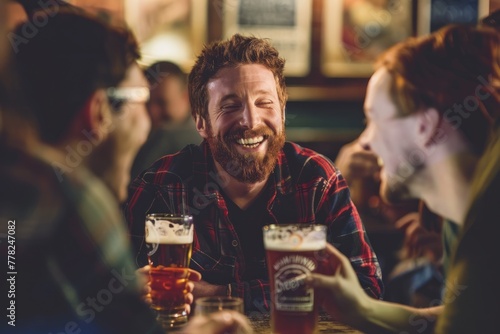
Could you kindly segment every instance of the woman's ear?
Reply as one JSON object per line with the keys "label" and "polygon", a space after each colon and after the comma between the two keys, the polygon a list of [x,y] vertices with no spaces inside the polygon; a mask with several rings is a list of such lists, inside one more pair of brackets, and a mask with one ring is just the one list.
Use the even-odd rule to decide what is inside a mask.
{"label": "woman's ear", "polygon": [[435,138],[441,136],[442,129],[440,128],[441,124],[441,118],[439,112],[434,108],[429,108],[424,110],[419,113],[419,118],[417,134],[419,144],[426,147],[433,144]]}
{"label": "woman's ear", "polygon": [[200,115],[196,115],[195,118],[195,122],[197,130],[203,139],[204,137],[205,139],[209,137],[208,133],[207,128],[206,120],[202,117]]}

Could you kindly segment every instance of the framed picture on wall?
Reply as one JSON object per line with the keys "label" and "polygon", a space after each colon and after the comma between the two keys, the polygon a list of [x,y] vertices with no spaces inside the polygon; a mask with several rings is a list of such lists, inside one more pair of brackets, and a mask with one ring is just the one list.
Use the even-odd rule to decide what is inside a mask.
{"label": "framed picture on wall", "polygon": [[373,71],[373,62],[381,52],[412,35],[412,7],[411,0],[324,0],[321,55],[322,61],[322,71],[326,76],[335,77],[368,77]]}
{"label": "framed picture on wall", "polygon": [[149,0],[145,1],[125,0],[125,18],[128,24],[134,32],[141,46],[142,61],[145,66],[160,60],[168,60],[176,63],[188,73],[207,40],[207,0]]}
{"label": "framed picture on wall", "polygon": [[306,76],[309,72],[311,40],[312,0],[224,0],[223,11],[223,37],[227,38],[236,33],[256,36],[262,38],[269,38],[271,43],[277,48],[281,56],[286,59],[285,74],[289,76]]}
{"label": "framed picture on wall", "polygon": [[447,24],[452,23],[463,23],[476,24],[480,18],[488,15],[489,11],[489,4],[490,0],[419,0],[418,7],[418,18],[417,31],[418,35],[424,35],[437,30]]}

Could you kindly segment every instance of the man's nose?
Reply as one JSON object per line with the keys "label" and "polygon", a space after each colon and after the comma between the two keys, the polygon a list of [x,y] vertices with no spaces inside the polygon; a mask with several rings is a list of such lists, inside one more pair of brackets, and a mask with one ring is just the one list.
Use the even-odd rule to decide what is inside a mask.
{"label": "man's nose", "polygon": [[259,116],[258,108],[252,104],[248,103],[249,104],[246,104],[242,112],[242,114],[239,122],[241,126],[251,129],[255,128],[261,121],[260,114]]}

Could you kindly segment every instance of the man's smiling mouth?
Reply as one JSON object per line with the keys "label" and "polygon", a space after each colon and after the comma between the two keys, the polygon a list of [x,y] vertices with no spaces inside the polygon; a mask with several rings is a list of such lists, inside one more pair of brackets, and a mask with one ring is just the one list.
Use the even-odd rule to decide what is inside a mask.
{"label": "man's smiling mouth", "polygon": [[247,138],[241,138],[236,140],[237,143],[247,148],[255,148],[261,144],[265,139],[264,136],[255,136],[257,137]]}

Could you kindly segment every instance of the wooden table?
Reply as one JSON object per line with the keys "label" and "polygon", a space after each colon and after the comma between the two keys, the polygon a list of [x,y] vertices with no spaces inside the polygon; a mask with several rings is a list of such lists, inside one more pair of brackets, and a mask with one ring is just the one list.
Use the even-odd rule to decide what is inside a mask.
{"label": "wooden table", "polygon": [[[361,332],[341,323],[334,321],[326,314],[320,314],[319,321],[319,329],[318,333],[342,333],[359,334],[363,334]],[[270,318],[269,314],[264,314],[256,312],[248,315],[252,325],[255,334],[271,334],[270,322]]]}

